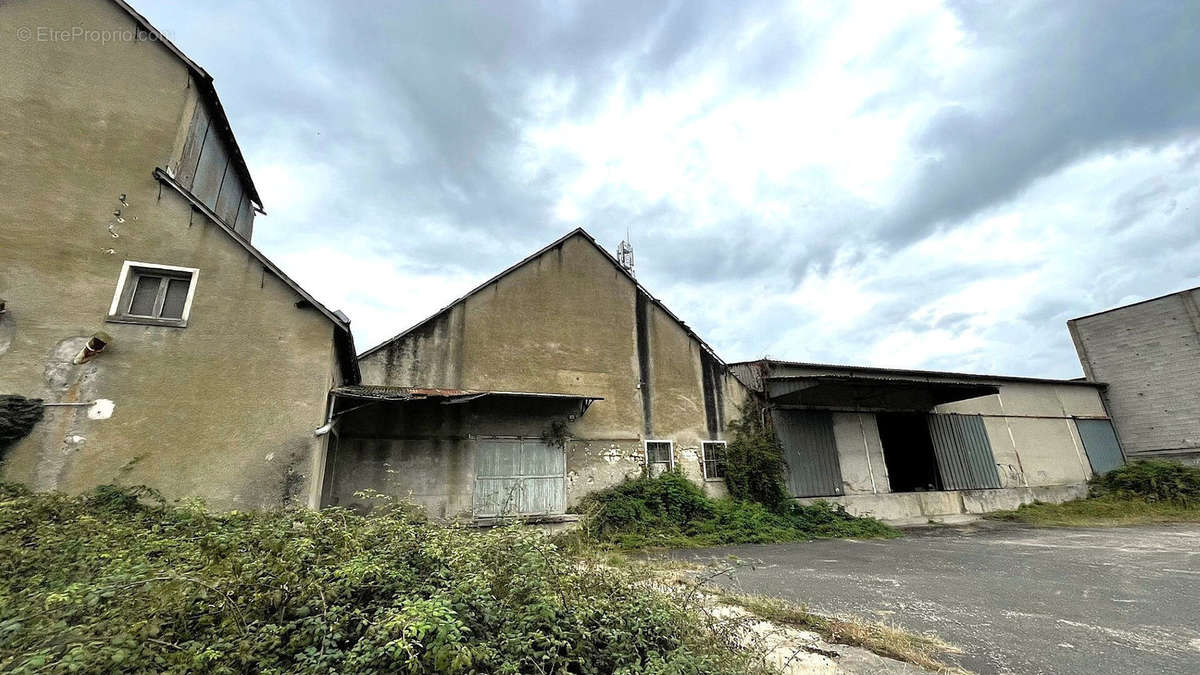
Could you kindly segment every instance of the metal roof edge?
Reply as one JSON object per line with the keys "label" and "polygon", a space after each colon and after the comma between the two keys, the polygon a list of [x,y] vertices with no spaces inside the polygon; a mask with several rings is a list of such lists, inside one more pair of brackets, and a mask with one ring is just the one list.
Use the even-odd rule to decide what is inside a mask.
{"label": "metal roof edge", "polygon": [[727,365],[706,342],[693,330],[636,280],[630,272],[620,265],[619,261],[599,244],[583,227],[577,227],[561,237],[490,278],[428,317],[390,338],[366,350],[357,356],[361,359],[367,357],[388,345],[405,337],[434,319],[442,315],[475,294],[520,268],[561,245],[573,236],[581,235],[599,251],[634,284],[637,290],[645,294],[649,300],[665,313],[674,321],[707,352],[722,365]]}
{"label": "metal roof edge", "polygon": [[[349,397],[370,397],[366,389],[377,390],[381,392],[411,393],[415,396],[430,398],[472,397],[485,395],[494,396],[506,396],[540,398],[557,398],[596,401],[606,400],[602,397],[580,394],[553,392],[508,391],[465,389],[457,390],[432,388],[380,385],[338,385],[330,389],[331,394]],[[344,391],[350,389],[362,389],[362,392]]]}
{"label": "metal roof edge", "polygon": [[265,213],[262,202],[222,104],[216,91],[212,76],[188,56],[155,27],[147,19],[124,0],[111,0],[147,32],[155,36],[154,41],[164,46],[185,64],[195,78],[206,101],[212,109],[212,114],[219,123],[228,143],[230,153],[245,181],[251,198],[261,212]]}
{"label": "metal roof edge", "polygon": [[[845,370],[858,373],[875,373],[881,375],[905,375],[938,378],[964,378],[971,381],[1020,382],[1039,384],[1056,384],[1102,388],[1108,387],[1108,383],[1076,379],[1060,379],[1002,375],[993,375],[947,371],[937,371],[837,364],[791,361],[772,359],[760,359],[756,360],[735,362],[728,365],[749,365],[763,362],[783,365],[823,369]],[[776,376],[766,375],[763,379],[770,379],[792,377],[811,377],[815,375]]]}

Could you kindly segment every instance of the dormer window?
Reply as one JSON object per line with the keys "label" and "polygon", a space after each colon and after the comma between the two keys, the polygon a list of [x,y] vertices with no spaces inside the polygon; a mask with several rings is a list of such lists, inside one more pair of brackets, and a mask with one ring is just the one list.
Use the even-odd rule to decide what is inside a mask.
{"label": "dormer window", "polygon": [[113,322],[180,327],[186,327],[198,277],[198,269],[129,261],[125,261],[109,311],[108,320]]}

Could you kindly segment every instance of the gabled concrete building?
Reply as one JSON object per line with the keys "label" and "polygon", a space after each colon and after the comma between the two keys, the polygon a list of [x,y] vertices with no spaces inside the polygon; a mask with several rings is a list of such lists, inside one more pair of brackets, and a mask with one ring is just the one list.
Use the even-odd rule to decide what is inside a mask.
{"label": "gabled concrete building", "polygon": [[586,232],[578,228],[489,280],[429,318],[359,356],[365,386],[335,388],[337,445],[330,458],[325,504],[355,503],[354,492],[366,489],[412,497],[442,518],[487,518],[502,512],[555,517],[585,494],[642,473],[677,466],[715,495],[724,494],[722,464],[726,427],[750,394],[708,345],[646,289]]}
{"label": "gabled concrete building", "polygon": [[1115,423],[1117,434],[1130,459],[1165,459],[1200,466],[1200,291],[1199,287],[1069,320],[1068,326],[1084,371],[1089,380],[1109,382],[1104,398]]}
{"label": "gabled concrete building", "polygon": [[873,515],[899,524],[968,519],[984,512],[1012,508],[1036,500],[1057,502],[1084,496],[1089,477],[1122,464],[1121,453],[1100,397],[1102,383],[818,364],[765,360],[731,364],[731,371],[762,397],[788,464],[788,485],[794,497],[828,499],[845,505],[851,513]]}
{"label": "gabled concrete building", "polygon": [[308,295],[250,242],[262,203],[209,76],[124,2],[109,0],[11,0],[0,7],[0,215],[0,392],[44,399],[50,406],[28,437],[3,450],[2,478],[43,490],[80,491],[102,483],[146,484],[171,497],[204,496],[216,509],[318,503],[326,440],[312,433],[326,422],[329,388],[358,382],[358,371],[348,319]]}

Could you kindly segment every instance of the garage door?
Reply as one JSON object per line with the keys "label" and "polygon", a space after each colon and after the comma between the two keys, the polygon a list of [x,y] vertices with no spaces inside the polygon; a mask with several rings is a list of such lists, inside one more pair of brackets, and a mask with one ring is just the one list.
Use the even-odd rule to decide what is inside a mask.
{"label": "garage door", "polygon": [[473,501],[473,516],[478,517],[493,517],[503,515],[520,515],[525,516],[563,514],[565,507],[565,455],[562,449],[550,446],[539,439],[513,439],[481,438],[475,442],[475,487]]}

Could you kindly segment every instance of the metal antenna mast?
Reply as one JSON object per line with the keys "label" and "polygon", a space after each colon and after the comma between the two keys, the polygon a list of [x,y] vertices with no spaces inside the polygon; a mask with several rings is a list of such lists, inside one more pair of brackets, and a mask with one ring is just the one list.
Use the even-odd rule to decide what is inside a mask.
{"label": "metal antenna mast", "polygon": [[626,238],[620,242],[617,248],[617,258],[620,265],[633,276],[635,274],[634,257],[633,248],[630,239],[629,229],[627,225]]}

